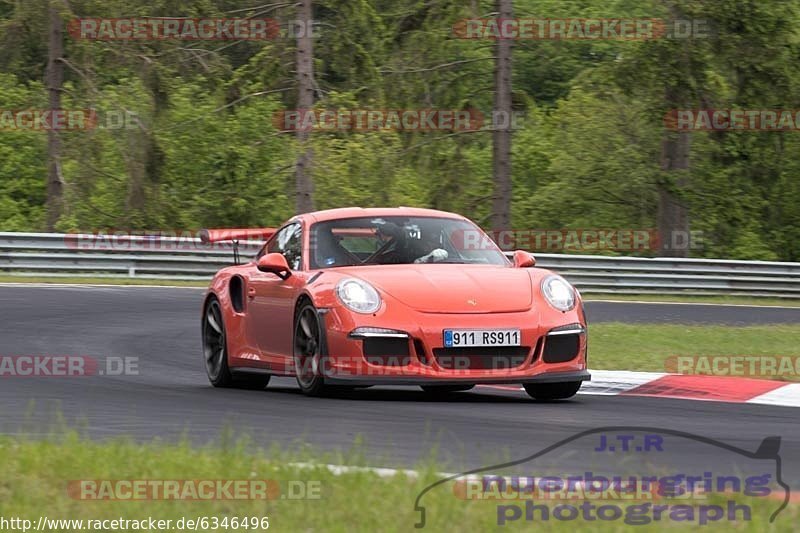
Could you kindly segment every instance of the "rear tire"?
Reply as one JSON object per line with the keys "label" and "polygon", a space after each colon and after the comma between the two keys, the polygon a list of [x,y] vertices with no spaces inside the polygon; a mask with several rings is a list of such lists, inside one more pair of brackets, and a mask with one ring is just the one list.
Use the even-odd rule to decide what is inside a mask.
{"label": "rear tire", "polygon": [[255,390],[262,389],[268,385],[271,375],[251,375],[233,376],[228,363],[227,337],[221,307],[217,298],[211,298],[207,305],[203,317],[202,333],[203,341],[203,351],[207,375],[212,385],[219,388],[228,388],[232,387]]}
{"label": "rear tire", "polygon": [[579,381],[577,382],[547,383],[539,383],[523,384],[526,391],[531,397],[539,401],[547,401],[567,399],[573,397],[577,393],[583,383]]}
{"label": "rear tire", "polygon": [[476,386],[473,384],[468,384],[464,385],[424,385],[420,388],[427,393],[432,394],[446,394],[458,392],[463,392],[468,391],[474,388]]}

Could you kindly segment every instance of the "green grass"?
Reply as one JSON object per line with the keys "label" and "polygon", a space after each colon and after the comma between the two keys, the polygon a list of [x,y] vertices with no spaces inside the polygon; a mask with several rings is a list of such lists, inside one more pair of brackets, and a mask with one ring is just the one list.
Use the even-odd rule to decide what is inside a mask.
{"label": "green grass", "polygon": [[635,301],[681,303],[708,303],[717,304],[771,306],[784,307],[800,307],[800,299],[765,297],[723,296],[701,296],[679,295],[660,295],[644,294],[638,295],[622,294],[606,294],[582,293],[583,299],[588,302],[595,300],[612,301]]}
{"label": "green grass", "polygon": [[[662,372],[666,370],[665,363],[670,356],[727,356],[744,355],[767,356],[800,356],[800,325],[781,325],[734,327],[730,326],[646,325],[614,323],[600,323],[589,325],[589,365],[591,369],[606,370],[621,370]],[[799,381],[800,377],[787,375],[781,379]]]}
{"label": "green grass", "polygon": [[[414,509],[415,497],[424,488],[439,478],[433,465],[429,464],[418,479],[400,474],[390,478],[382,478],[368,471],[335,475],[324,468],[299,468],[292,461],[308,460],[308,456],[258,448],[254,443],[246,440],[220,447],[194,448],[184,443],[170,445],[161,443],[137,444],[128,441],[94,442],[70,435],[35,441],[22,438],[0,437],[0,517],[20,517],[37,522],[39,516],[67,519],[141,519],[151,517],[175,522],[183,517],[268,517],[271,531],[413,531],[418,515]],[[191,501],[180,500],[86,501],[69,495],[67,488],[71,480],[275,480],[284,495],[289,483],[317,483],[319,499],[298,499]],[[452,484],[445,484],[427,494],[422,501],[427,511],[427,532],[445,531],[528,530],[538,526],[521,520],[501,527],[497,525],[498,501],[465,501],[454,496]],[[796,506],[791,506],[770,526],[765,518],[779,506],[775,501],[762,499],[743,503],[753,505],[752,521],[690,527],[673,521],[635,527],[637,531],[650,531],[695,529],[705,531],[792,531],[800,516]],[[619,522],[579,521],[549,523],[546,530],[603,532],[629,531],[630,527]],[[318,456],[322,462],[344,458]]]}

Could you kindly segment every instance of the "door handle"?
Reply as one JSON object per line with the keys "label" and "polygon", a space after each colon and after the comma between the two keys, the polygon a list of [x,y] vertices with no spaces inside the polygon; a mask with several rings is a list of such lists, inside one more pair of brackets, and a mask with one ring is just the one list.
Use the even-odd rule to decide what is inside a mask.
{"label": "door handle", "polygon": [[251,287],[252,288],[248,288],[248,296],[250,299],[254,299],[256,296],[256,291],[255,289]]}

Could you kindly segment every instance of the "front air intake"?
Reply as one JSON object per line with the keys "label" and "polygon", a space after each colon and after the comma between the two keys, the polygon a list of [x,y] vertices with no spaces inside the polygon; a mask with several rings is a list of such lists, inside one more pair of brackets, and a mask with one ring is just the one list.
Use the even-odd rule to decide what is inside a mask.
{"label": "front air intake", "polygon": [[580,337],[585,333],[585,329],[579,324],[563,326],[550,331],[545,337],[543,354],[542,358],[545,363],[560,363],[570,361],[578,357],[580,349]]}
{"label": "front air intake", "polygon": [[411,361],[409,350],[409,338],[375,337],[363,338],[363,353],[366,360],[373,365],[394,367],[401,366],[408,366]]}

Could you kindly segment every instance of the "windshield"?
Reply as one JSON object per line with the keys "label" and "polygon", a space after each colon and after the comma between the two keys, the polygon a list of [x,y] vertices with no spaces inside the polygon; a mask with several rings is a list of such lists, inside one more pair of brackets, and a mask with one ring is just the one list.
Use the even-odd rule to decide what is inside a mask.
{"label": "windshield", "polygon": [[508,265],[508,261],[503,254],[482,230],[470,222],[460,219],[429,217],[363,217],[315,223],[311,229],[311,269],[366,265],[440,263]]}

